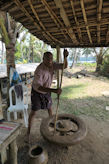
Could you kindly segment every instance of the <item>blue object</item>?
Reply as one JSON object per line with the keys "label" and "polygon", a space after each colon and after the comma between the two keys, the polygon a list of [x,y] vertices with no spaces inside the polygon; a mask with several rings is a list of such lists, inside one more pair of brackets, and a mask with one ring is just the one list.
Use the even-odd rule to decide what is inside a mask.
{"label": "blue object", "polygon": [[18,73],[16,72],[18,71],[14,71],[12,79],[11,86],[15,86],[14,85],[19,83],[22,82]]}

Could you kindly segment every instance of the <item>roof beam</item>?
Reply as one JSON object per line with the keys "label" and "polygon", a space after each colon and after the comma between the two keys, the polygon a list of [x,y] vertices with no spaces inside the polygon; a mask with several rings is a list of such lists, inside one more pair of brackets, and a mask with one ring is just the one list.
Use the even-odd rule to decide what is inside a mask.
{"label": "roof beam", "polygon": [[[40,25],[39,27],[39,23],[38,25],[29,13],[24,7],[20,1],[18,0],[14,0],[15,4],[19,7],[26,16],[31,20],[38,30],[41,30]],[[46,37],[48,41],[50,39],[48,37],[43,31],[42,35],[43,33],[44,37]],[[63,45],[64,44],[53,37],[51,37],[55,39],[54,40],[58,42],[58,43]]]}
{"label": "roof beam", "polygon": [[[54,1],[56,5],[60,10],[60,15],[64,22],[64,23],[66,26],[67,27],[71,26],[70,22],[64,8],[61,0],[54,0]],[[69,29],[68,32],[69,35],[72,40],[75,44],[78,44],[78,42],[74,33],[73,29]]]}
{"label": "roof beam", "polygon": [[108,24],[108,28],[106,36],[106,44],[108,44],[109,42],[109,26]]}
{"label": "roof beam", "polygon": [[59,23],[57,17],[55,14],[51,9],[46,0],[41,0],[42,4],[46,7],[45,8],[48,12],[51,17],[57,26],[59,29],[60,27],[60,23],[59,25],[60,21]]}
{"label": "roof beam", "polygon": [[[61,22],[57,16],[53,11],[53,9],[52,11],[46,0],[41,0],[46,9],[51,17],[52,18],[59,29],[60,30],[62,31],[65,38],[67,39],[67,36],[66,36],[64,31],[61,29],[64,28],[64,26],[62,22]],[[67,32],[69,36],[69,32],[67,30]]]}
{"label": "roof beam", "polygon": [[[103,0],[97,0],[97,7],[98,5],[97,10],[97,22],[99,23],[101,20],[101,14],[103,2]],[[98,23],[97,28],[97,40],[99,44],[100,42],[100,25]]]}
{"label": "roof beam", "polygon": [[14,0],[14,2],[19,8],[20,9],[21,9],[24,14],[32,21],[30,22],[34,22],[33,23],[36,27],[39,31],[40,30],[40,26],[36,23],[32,17],[28,12],[23,6],[21,2],[18,0]]}
{"label": "roof beam", "polygon": [[80,40],[80,43],[82,41],[82,37],[81,32],[79,25],[79,23],[77,19],[74,7],[74,3],[73,0],[70,0],[71,5],[73,13],[73,14],[77,27],[78,36]]}
{"label": "roof beam", "polygon": [[90,42],[92,45],[92,41],[90,31],[88,25],[87,17],[86,14],[84,5],[84,1],[82,0],[80,0],[81,6],[82,11],[85,24],[88,36]]}
{"label": "roof beam", "polygon": [[[96,23],[89,23],[88,26],[91,27],[95,26],[95,28],[98,24],[101,25],[109,25],[109,22],[108,22],[104,20],[103,19],[100,23],[94,22]],[[77,27],[75,26],[71,27],[61,27],[61,29],[65,31],[66,33],[67,31],[67,30],[71,28],[71,29],[76,30]],[[55,27],[53,28],[47,28],[47,30],[45,31],[50,32],[57,32],[57,28]],[[81,28],[85,28],[86,27],[85,24],[80,24],[79,27]],[[27,25],[27,28],[31,26],[32,27],[34,26],[31,25]],[[83,32],[87,31],[85,30],[85,29],[81,31]],[[37,30],[37,32],[41,32],[41,30]],[[90,31],[95,31],[91,29]]]}
{"label": "roof beam", "polygon": [[12,2],[7,3],[3,2],[2,2],[3,4],[1,5],[0,3],[0,7],[3,5],[2,10],[6,10],[10,8],[10,6],[14,3]]}
{"label": "roof beam", "polygon": [[67,39],[67,37],[64,32],[61,28],[62,26],[63,28],[63,26],[62,22],[58,19],[57,15],[52,11],[54,10],[51,10],[51,9],[47,2],[45,1],[47,0],[41,0],[43,5],[44,5],[49,14],[59,29],[60,30],[61,30],[65,38]]}
{"label": "roof beam", "polygon": [[[48,41],[53,41],[53,45],[54,43],[54,41],[58,43],[63,45],[63,43],[55,38],[48,32],[46,32],[46,29],[43,24],[40,20],[38,15],[35,9],[34,8],[34,7],[31,0],[28,0],[28,2],[32,11],[34,14],[40,25],[45,32],[43,32],[43,36],[44,34],[46,38]],[[40,27],[40,29],[41,29],[41,28]],[[47,37],[47,35],[48,35],[48,36]]]}

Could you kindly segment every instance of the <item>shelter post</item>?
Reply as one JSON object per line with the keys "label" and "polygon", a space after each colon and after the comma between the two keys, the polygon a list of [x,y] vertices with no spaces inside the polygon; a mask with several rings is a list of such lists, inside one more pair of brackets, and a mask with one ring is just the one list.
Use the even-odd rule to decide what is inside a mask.
{"label": "shelter post", "polygon": [[0,120],[3,119],[3,115],[2,106],[2,102],[1,89],[1,82],[0,84]]}
{"label": "shelter post", "polygon": [[[56,46],[57,54],[57,62],[60,63],[61,61],[60,48],[59,46]],[[60,84],[60,79],[61,81],[60,77],[62,77],[60,75],[61,73],[59,69],[57,72],[57,88],[59,88]]]}

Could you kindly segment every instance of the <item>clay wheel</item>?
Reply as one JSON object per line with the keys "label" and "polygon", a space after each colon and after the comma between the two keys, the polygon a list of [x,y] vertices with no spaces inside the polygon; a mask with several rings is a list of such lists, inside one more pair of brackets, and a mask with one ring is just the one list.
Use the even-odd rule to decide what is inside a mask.
{"label": "clay wheel", "polygon": [[83,121],[79,118],[71,114],[59,114],[58,117],[56,124],[56,131],[54,134],[54,128],[55,116],[53,116],[49,118],[43,119],[40,127],[40,131],[43,137],[50,142],[64,146],[70,146],[78,143],[84,139],[87,133],[87,129]]}

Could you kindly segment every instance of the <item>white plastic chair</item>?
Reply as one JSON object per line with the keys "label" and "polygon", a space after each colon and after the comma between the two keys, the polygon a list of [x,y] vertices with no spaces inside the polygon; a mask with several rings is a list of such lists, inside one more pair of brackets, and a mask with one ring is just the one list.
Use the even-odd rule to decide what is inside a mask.
{"label": "white plastic chair", "polygon": [[[14,114],[14,120],[17,120],[17,112],[21,112],[22,111],[24,115],[24,118],[25,126],[28,127],[28,110],[27,112],[28,108],[28,88],[27,87],[23,85],[22,88],[23,86],[23,98],[21,101],[21,97],[18,98],[14,89],[14,86],[9,89],[9,95],[10,105],[7,110],[7,120],[10,121],[11,120],[10,115],[11,112],[15,113]],[[14,91],[15,95],[16,104],[14,105],[13,105],[12,101],[13,103],[12,98],[12,91]],[[26,96],[25,94],[26,99],[26,103],[24,105],[24,93],[26,90]]]}

